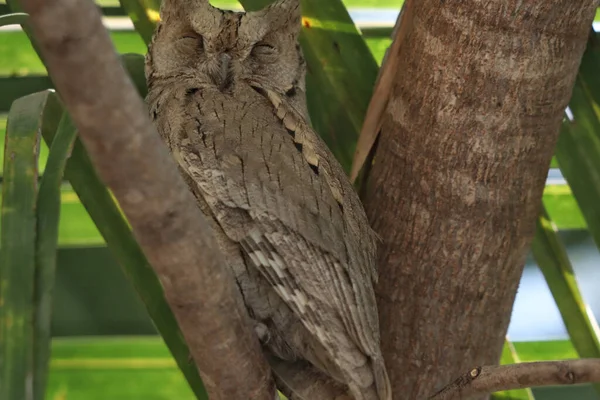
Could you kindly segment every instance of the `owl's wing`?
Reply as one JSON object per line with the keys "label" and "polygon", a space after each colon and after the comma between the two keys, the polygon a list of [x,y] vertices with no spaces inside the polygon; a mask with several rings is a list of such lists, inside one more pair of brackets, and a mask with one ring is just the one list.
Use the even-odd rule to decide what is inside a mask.
{"label": "owl's wing", "polygon": [[330,358],[343,373],[350,375],[355,380],[360,381],[360,368],[365,366],[368,356],[376,356],[378,352],[378,343],[375,339],[372,325],[368,325],[370,315],[377,315],[365,300],[366,293],[361,293],[361,284],[352,279],[348,267],[341,264],[335,257],[310,243],[301,236],[278,221],[265,220],[260,218],[260,225],[241,241],[242,247],[253,263],[263,274],[273,288],[329,353]]}
{"label": "owl's wing", "polygon": [[[323,346],[334,363],[356,383],[368,378],[358,376],[360,368],[374,359],[380,359],[378,320],[373,288],[375,240],[353,188],[344,179],[343,172],[316,134],[299,119],[291,119],[293,110],[285,113],[262,96],[238,102],[227,101],[217,98],[204,97],[201,102],[186,105],[190,118],[180,121],[179,140],[171,140],[171,148],[181,166],[195,181],[225,233],[240,245],[254,265],[270,283],[279,295]],[[203,115],[202,123],[192,115],[203,105],[212,111],[210,116]],[[240,212],[251,217],[241,219]],[[268,109],[275,106],[276,115]]]}

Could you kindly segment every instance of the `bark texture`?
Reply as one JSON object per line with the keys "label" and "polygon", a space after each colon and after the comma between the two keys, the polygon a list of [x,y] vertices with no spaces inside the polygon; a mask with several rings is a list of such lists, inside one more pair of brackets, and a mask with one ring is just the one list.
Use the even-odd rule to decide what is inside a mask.
{"label": "bark texture", "polygon": [[165,295],[189,346],[211,400],[239,399],[272,400],[275,396],[275,387],[255,334],[251,330],[246,312],[238,306],[233,278],[226,268],[208,224],[196,205],[194,198],[179,174],[176,165],[147,116],[147,110],[121,65],[93,1],[73,0],[22,0],[23,7],[30,15],[31,27],[52,78],[78,129],[81,138],[100,176],[113,192],[131,224],[135,236],[163,284]]}
{"label": "bark texture", "polygon": [[451,400],[468,399],[487,394],[493,392],[543,386],[580,384],[600,381],[600,359],[579,359],[572,360],[524,363],[510,365],[477,367],[464,374],[442,390],[429,399],[433,400]]}
{"label": "bark texture", "polygon": [[532,237],[549,163],[598,3],[591,0],[560,0],[538,1],[507,0],[479,1],[423,0],[413,4],[412,23],[401,47],[403,52],[393,85],[365,195],[366,209],[373,227],[383,239],[380,246],[378,299],[383,351],[396,399],[425,399],[473,366],[498,363],[524,261]]}

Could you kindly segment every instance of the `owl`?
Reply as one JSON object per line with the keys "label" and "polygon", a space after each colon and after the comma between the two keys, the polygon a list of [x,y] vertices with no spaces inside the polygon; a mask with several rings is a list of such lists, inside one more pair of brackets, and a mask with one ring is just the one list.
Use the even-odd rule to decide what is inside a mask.
{"label": "owl", "polygon": [[310,126],[305,95],[305,65],[298,39],[302,27],[299,0],[278,0],[262,10],[244,13],[221,10],[210,5],[208,0],[163,0],[160,19],[146,57],[147,102],[152,120],[179,167],[200,208],[212,225],[218,243],[233,274],[243,302],[265,354],[285,363],[306,363],[320,373],[344,386],[356,400],[391,400],[391,389],[381,352],[377,309],[373,286],[377,279],[376,262],[376,235],[371,229],[359,199],[343,170],[325,144]]}

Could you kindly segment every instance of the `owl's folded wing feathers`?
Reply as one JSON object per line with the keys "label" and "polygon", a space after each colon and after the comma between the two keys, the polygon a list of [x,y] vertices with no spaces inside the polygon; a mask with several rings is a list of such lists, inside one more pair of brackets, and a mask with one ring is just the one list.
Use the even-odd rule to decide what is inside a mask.
{"label": "owl's folded wing feathers", "polygon": [[[215,218],[228,236],[239,243],[253,264],[327,351],[331,360],[349,378],[357,383],[366,378],[357,372],[372,358],[380,358],[377,315],[371,280],[375,275],[373,269],[374,238],[363,214],[355,216],[357,196],[346,191],[354,189],[335,175],[343,172],[338,165],[330,165],[322,153],[328,151],[315,133],[292,117],[293,110],[279,111],[276,118],[257,118],[241,106],[222,102],[223,112],[215,116],[215,123],[184,127],[188,138],[171,144],[183,169],[195,180],[215,214]],[[252,223],[240,223],[231,217],[235,209],[242,209],[250,215]],[[239,131],[226,127],[240,125]]]}

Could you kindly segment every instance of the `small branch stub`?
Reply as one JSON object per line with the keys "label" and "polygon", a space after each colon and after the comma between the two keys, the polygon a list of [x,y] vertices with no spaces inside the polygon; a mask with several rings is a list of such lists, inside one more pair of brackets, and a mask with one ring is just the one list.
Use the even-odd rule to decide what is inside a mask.
{"label": "small branch stub", "polygon": [[470,399],[494,392],[540,386],[586,383],[600,381],[600,359],[581,359],[561,361],[524,363],[500,366],[476,367],[429,398],[432,400]]}

